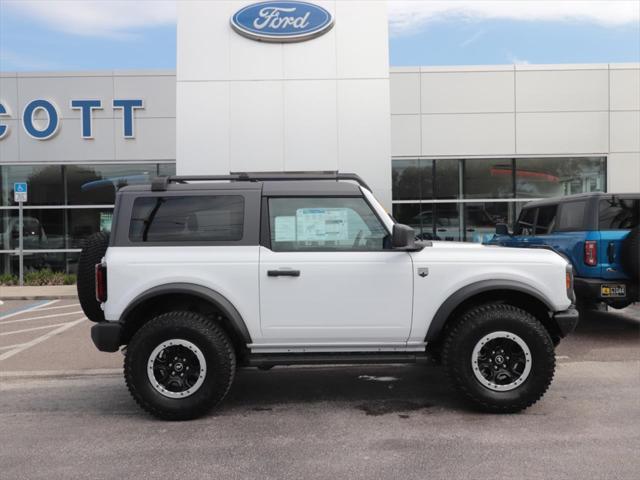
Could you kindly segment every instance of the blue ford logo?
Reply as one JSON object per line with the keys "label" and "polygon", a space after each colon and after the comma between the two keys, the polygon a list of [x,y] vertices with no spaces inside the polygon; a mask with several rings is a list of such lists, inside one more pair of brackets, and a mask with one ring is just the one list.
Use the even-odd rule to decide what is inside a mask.
{"label": "blue ford logo", "polygon": [[270,42],[295,42],[304,41],[322,35],[332,28],[334,22],[332,14],[323,8],[310,3],[299,1],[267,1],[250,5],[243,8],[233,15],[231,19],[231,26],[242,35],[255,40]]}

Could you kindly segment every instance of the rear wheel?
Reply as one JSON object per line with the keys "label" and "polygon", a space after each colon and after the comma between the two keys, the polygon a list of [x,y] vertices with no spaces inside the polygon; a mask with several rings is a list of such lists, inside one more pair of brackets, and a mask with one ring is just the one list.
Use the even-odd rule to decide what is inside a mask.
{"label": "rear wheel", "polygon": [[519,308],[507,304],[492,303],[473,308],[456,321],[446,334],[443,344],[442,355],[443,364],[454,387],[463,394],[466,399],[481,410],[496,413],[508,413],[520,411],[533,404],[543,396],[552,381],[555,369],[555,357],[552,339],[544,327],[534,316]]}
{"label": "rear wheel", "polygon": [[228,392],[234,379],[236,359],[230,340],[220,325],[200,314],[178,311],[159,315],[144,325],[133,337],[127,348],[124,367],[126,383],[132,396],[141,407],[153,415],[167,420],[185,420],[199,417],[221,402]]}

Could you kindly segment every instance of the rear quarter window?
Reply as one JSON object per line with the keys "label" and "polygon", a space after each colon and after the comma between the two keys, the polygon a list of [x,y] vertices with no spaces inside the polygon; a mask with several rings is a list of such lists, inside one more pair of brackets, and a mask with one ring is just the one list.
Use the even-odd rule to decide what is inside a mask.
{"label": "rear quarter window", "polygon": [[616,196],[599,201],[599,230],[622,230],[631,229],[637,227],[640,222],[640,198],[621,198]]}
{"label": "rear quarter window", "polygon": [[585,201],[576,201],[572,202],[562,203],[560,207],[559,216],[557,223],[557,230],[564,231],[581,231],[586,229],[585,218],[585,214],[587,202]]}
{"label": "rear quarter window", "polygon": [[175,196],[141,197],[134,200],[129,231],[129,240],[134,243],[152,243],[185,244],[199,242],[219,242],[240,241],[243,236],[244,206],[244,197],[236,195],[222,195],[218,196]]}

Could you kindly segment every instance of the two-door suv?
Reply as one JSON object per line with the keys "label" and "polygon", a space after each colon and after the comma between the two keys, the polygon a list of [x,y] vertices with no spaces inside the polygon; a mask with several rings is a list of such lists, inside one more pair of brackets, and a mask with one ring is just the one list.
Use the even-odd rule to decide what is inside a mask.
{"label": "two-door suv", "polygon": [[492,412],[515,412],[534,404],[547,390],[555,371],[554,345],[574,328],[579,318],[574,303],[572,267],[554,251],[508,248],[448,242],[418,242],[412,228],[394,222],[358,175],[333,172],[277,174],[234,174],[210,177],[159,177],[149,185],[128,186],[118,190],[111,234],[99,233],[86,240],[80,259],[78,293],[85,314],[93,321],[92,339],[99,350],[113,352],[125,345],[124,377],[131,394],[142,408],[163,419],[187,419],[202,415],[225,397],[233,382],[236,368],[303,364],[410,363],[428,355],[441,361],[457,391],[480,409]]}

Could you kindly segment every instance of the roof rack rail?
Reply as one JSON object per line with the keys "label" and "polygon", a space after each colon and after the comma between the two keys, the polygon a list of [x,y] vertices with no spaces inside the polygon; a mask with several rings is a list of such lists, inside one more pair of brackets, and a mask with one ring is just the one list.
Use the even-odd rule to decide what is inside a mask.
{"label": "roof rack rail", "polygon": [[152,191],[165,191],[170,183],[186,183],[192,181],[252,181],[256,182],[261,181],[280,181],[303,180],[333,180],[335,181],[348,180],[354,181],[367,190],[371,190],[367,183],[358,175],[354,173],[340,173],[337,171],[309,171],[307,172],[232,172],[228,175],[201,175],[179,176],[161,176],[155,177],[152,181]]}

